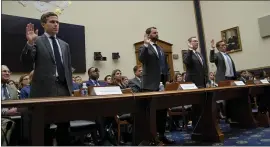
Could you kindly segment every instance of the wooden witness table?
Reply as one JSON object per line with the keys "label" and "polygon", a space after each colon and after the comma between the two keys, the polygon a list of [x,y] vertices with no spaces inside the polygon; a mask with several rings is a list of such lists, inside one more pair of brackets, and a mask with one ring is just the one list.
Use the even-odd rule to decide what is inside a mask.
{"label": "wooden witness table", "polygon": [[48,98],[42,98],[19,100],[10,100],[2,101],[2,107],[27,107],[30,112],[32,112],[32,119],[31,124],[32,124],[30,128],[32,145],[39,146],[44,145],[44,125],[53,123],[62,122],[68,122],[74,120],[95,120],[97,116],[114,116],[119,113],[134,113],[136,109],[134,98],[134,96],[130,94],[125,94],[121,95],[96,96],[86,97],[70,97]]}
{"label": "wooden witness table", "polygon": [[[133,141],[134,145],[138,145],[142,140],[150,140],[156,136],[156,110],[159,109],[169,108],[182,105],[198,104],[203,108],[201,113],[202,115],[198,121],[198,125],[195,127],[192,135],[192,139],[206,141],[223,141],[224,136],[221,132],[216,119],[216,101],[219,100],[235,99],[239,102],[239,106],[235,110],[235,115],[239,116],[237,121],[244,127],[248,128],[251,127],[257,127],[252,116],[248,96],[250,88],[258,87],[260,86],[250,85],[248,86],[226,87],[210,88],[191,90],[156,92],[139,93],[131,94],[115,95],[99,96],[77,97],[42,98],[19,100],[10,100],[2,101],[2,107],[27,107],[32,113],[31,135],[32,145],[44,145],[44,125],[47,124],[61,122],[66,122],[74,120],[93,120],[98,116],[114,116],[120,113],[133,113],[134,117]],[[266,84],[260,87],[267,87]]]}

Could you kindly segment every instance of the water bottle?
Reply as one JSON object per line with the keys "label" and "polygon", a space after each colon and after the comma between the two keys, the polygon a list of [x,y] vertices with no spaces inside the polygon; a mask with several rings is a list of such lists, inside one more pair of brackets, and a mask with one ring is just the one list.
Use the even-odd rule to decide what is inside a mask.
{"label": "water bottle", "polygon": [[88,86],[87,88],[86,83],[83,83],[82,89],[81,92],[81,96],[88,96]]}
{"label": "water bottle", "polygon": [[162,82],[160,82],[159,89],[159,91],[164,91],[164,86]]}

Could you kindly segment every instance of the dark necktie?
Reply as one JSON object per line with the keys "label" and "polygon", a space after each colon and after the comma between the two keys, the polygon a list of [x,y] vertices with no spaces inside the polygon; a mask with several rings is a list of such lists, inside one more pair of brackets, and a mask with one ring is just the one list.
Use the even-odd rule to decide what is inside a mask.
{"label": "dark necktie", "polygon": [[9,94],[8,93],[6,84],[3,84],[2,88],[3,86],[3,96],[6,98],[4,99],[9,99]]}
{"label": "dark necktie", "polygon": [[163,56],[159,47],[157,44],[153,44],[156,48],[158,53],[160,65],[161,74],[165,74],[164,70],[165,68],[165,63],[164,56]]}
{"label": "dark necktie", "polygon": [[51,37],[52,41],[54,53],[56,63],[58,75],[59,80],[63,82],[65,81],[65,73],[61,58],[58,45],[57,44],[55,37],[51,36],[50,39]]}
{"label": "dark necktie", "polygon": [[201,63],[203,66],[203,59],[199,52],[196,52],[197,56],[198,56]]}

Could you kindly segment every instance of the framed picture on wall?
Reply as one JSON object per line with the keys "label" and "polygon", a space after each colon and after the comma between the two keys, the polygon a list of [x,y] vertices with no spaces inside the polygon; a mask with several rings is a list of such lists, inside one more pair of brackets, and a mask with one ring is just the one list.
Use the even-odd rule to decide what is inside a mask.
{"label": "framed picture on wall", "polygon": [[231,28],[221,31],[221,36],[222,40],[226,42],[227,46],[227,49],[228,53],[239,52],[237,51],[242,51],[241,37],[240,36],[239,28],[238,26],[236,27]]}

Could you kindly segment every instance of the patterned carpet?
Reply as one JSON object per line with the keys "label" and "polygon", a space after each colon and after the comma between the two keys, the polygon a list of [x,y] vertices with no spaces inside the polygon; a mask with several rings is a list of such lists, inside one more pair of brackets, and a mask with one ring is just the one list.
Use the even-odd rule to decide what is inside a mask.
{"label": "patterned carpet", "polygon": [[220,126],[223,133],[224,133],[225,137],[224,143],[212,143],[196,142],[191,140],[191,131],[186,132],[182,131],[173,131],[166,134],[167,137],[170,138],[174,139],[177,143],[173,145],[197,146],[270,146],[270,128],[266,128],[246,129],[242,129],[230,128],[229,124],[227,124],[223,122],[221,122]]}

